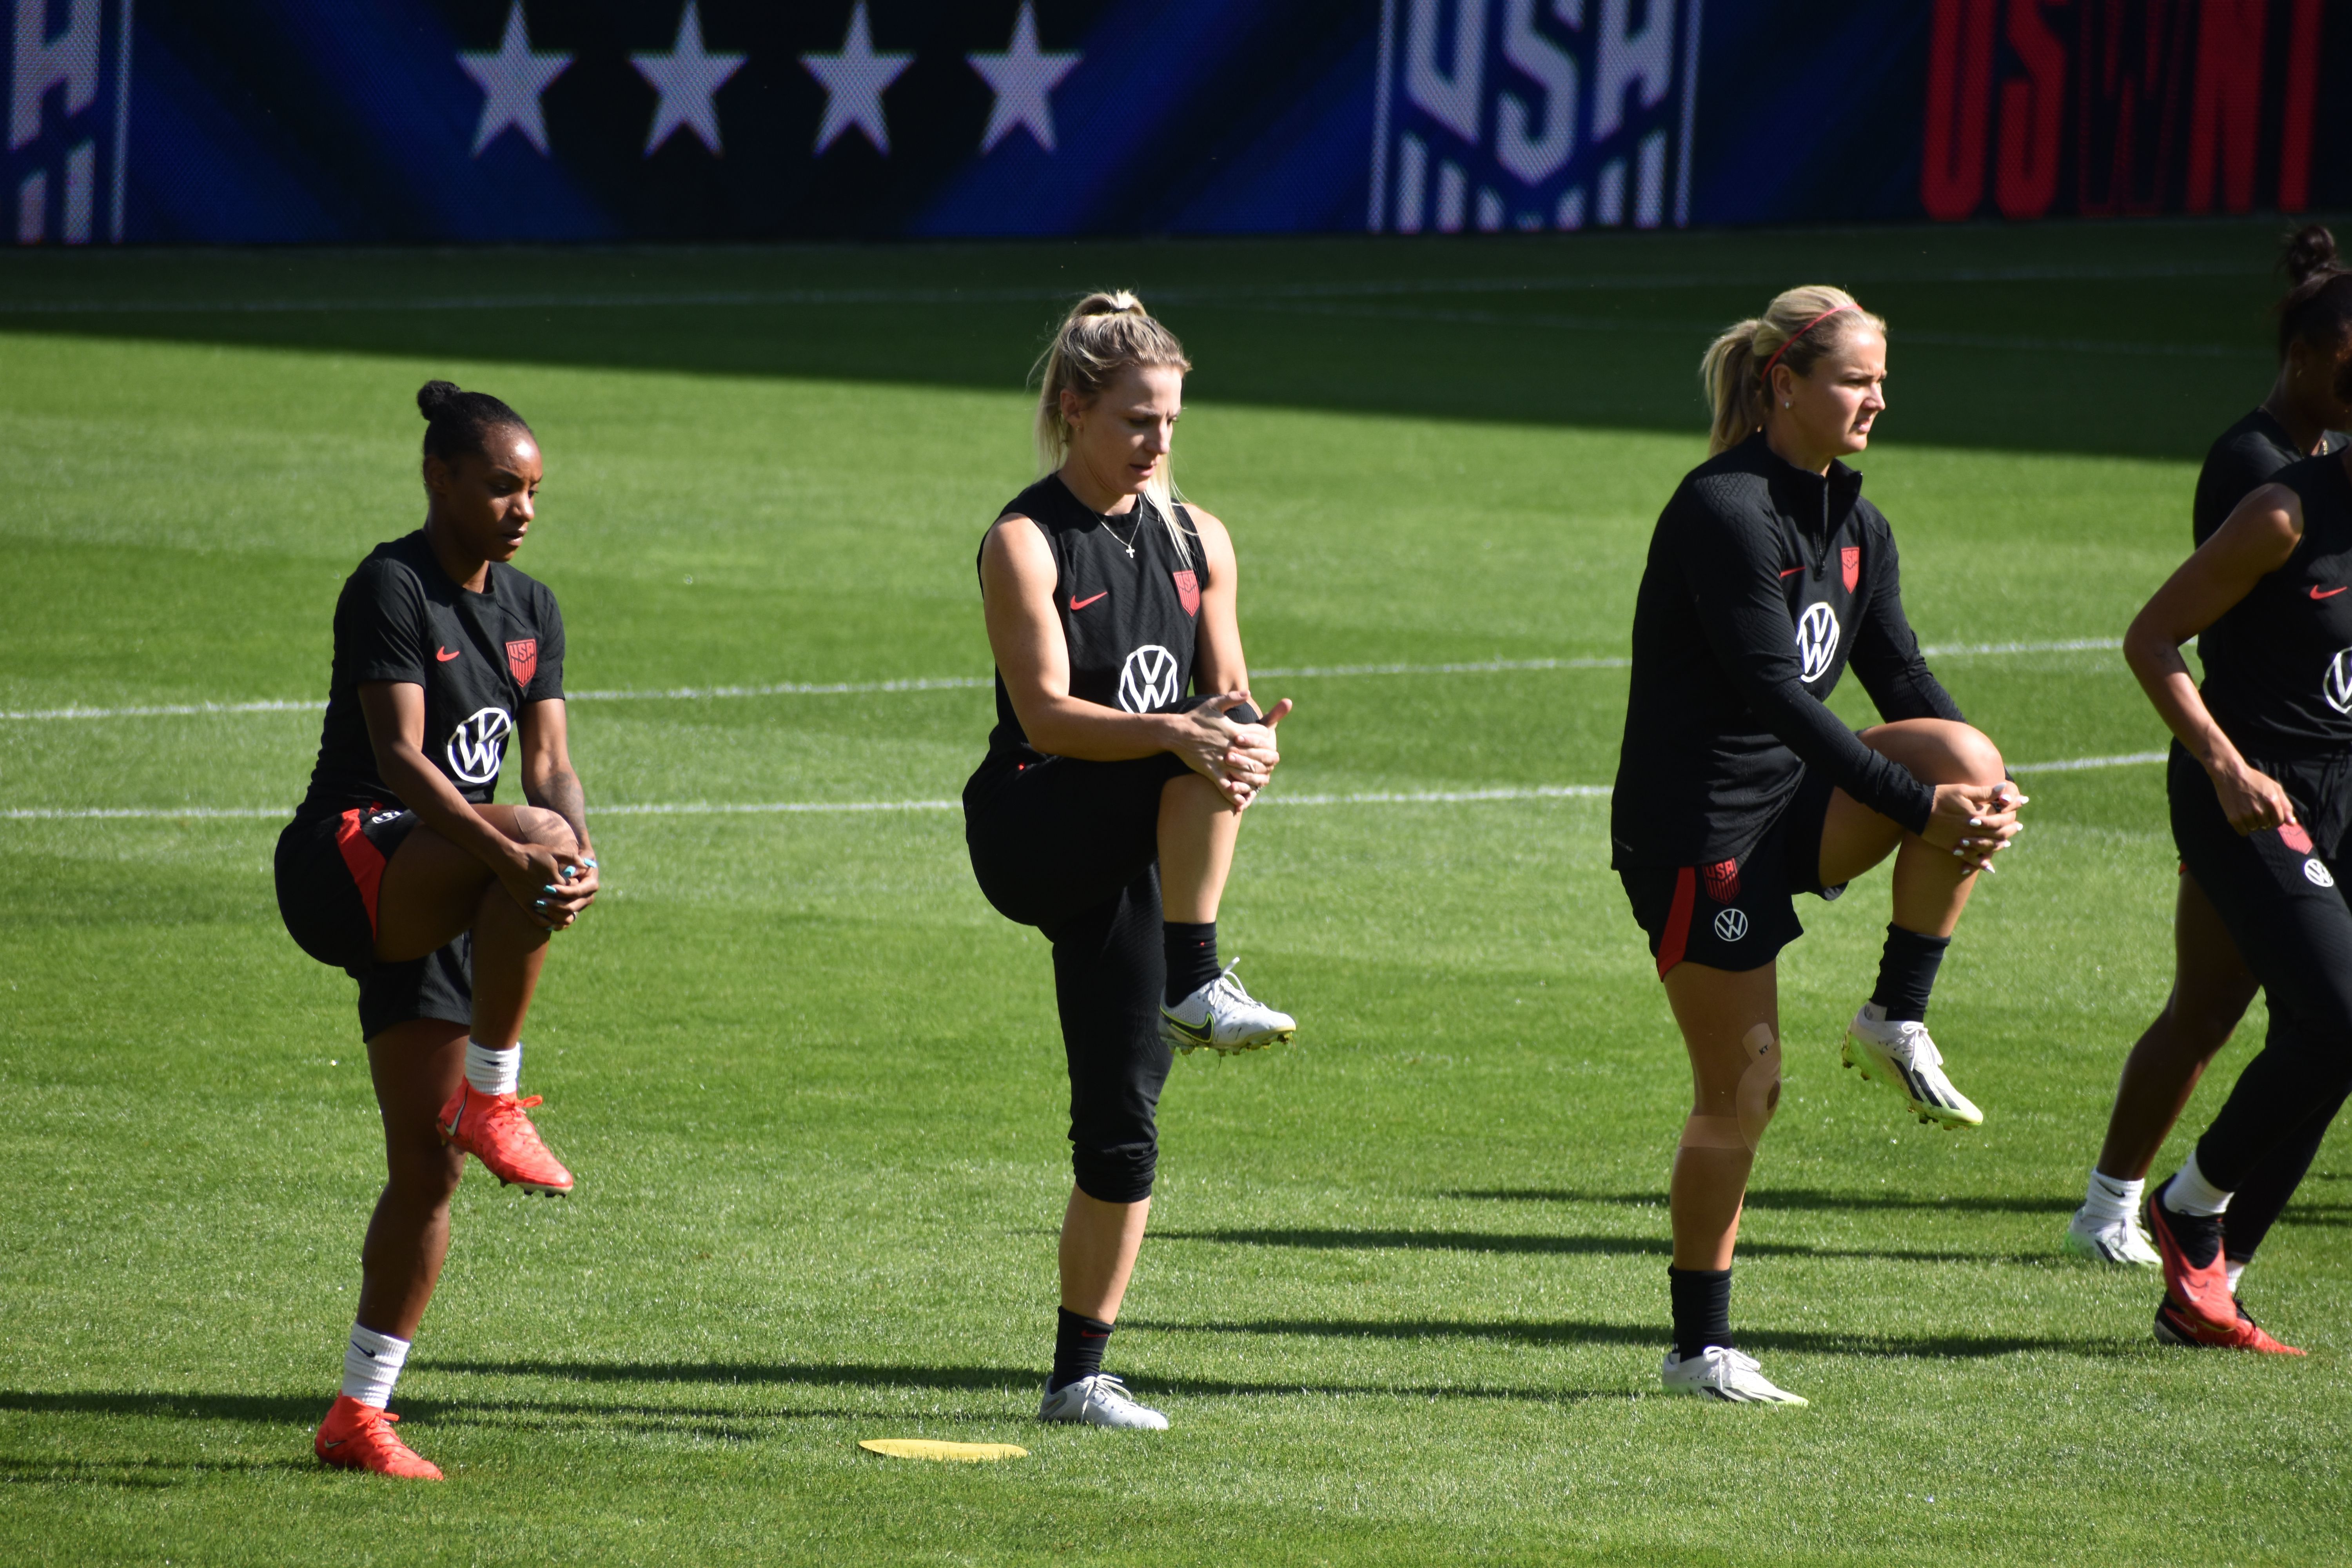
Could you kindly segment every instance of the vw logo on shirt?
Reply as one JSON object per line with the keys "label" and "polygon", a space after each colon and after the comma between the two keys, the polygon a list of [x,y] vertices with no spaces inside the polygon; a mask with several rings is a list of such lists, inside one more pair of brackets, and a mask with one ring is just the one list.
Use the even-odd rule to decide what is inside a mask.
{"label": "vw logo on shirt", "polygon": [[1828,671],[1835,657],[1840,635],[1840,626],[1832,607],[1825,601],[1808,605],[1798,621],[1795,638],[1801,662],[1801,679],[1809,685]]}
{"label": "vw logo on shirt", "polygon": [[1148,644],[1132,651],[1126,658],[1119,678],[1118,695],[1121,707],[1130,712],[1143,713],[1160,710],[1174,701],[1178,695],[1179,661],[1165,647]]}
{"label": "vw logo on shirt", "polygon": [[493,783],[499,773],[507,737],[513,728],[510,714],[504,709],[489,706],[477,712],[456,728],[446,746],[446,757],[454,776],[466,783],[478,784]]}
{"label": "vw logo on shirt", "polygon": [[2338,712],[2352,717],[2352,648],[2347,648],[2335,655],[2323,675],[2322,694],[2328,705]]}

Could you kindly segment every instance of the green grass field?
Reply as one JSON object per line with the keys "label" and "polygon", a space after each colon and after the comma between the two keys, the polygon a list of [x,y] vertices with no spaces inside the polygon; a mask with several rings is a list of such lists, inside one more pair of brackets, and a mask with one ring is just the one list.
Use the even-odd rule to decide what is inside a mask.
{"label": "green grass field", "polygon": [[[1442,242],[436,254],[0,255],[0,1556],[16,1563],[2274,1563],[2347,1562],[2348,1144],[2336,1138],[2246,1281],[2254,1310],[2312,1358],[2291,1365],[2156,1349],[2152,1281],[2091,1271],[2059,1250],[2125,1050],[2166,991],[2173,858],[2155,766],[2029,773],[2031,831],[1974,905],[1937,992],[1937,1036],[1989,1124],[1967,1138],[1919,1127],[1834,1066],[1885,919],[1884,873],[1827,907],[1782,962],[1789,1094],[1757,1173],[1734,1308],[1743,1340],[1811,1409],[1740,1410],[1659,1396],[1667,1228],[1661,1194],[1688,1081],[1660,990],[1606,860],[1605,799],[1536,793],[1612,777],[1633,591],[1656,509],[1704,449],[1692,368],[1710,330],[1795,280],[1845,280],[1894,321],[1892,409],[1864,467],[1903,544],[1911,618],[1936,647],[2111,639],[2185,548],[2189,488],[2206,441],[2266,389],[2269,224]],[[347,980],[301,957],[278,922],[267,855],[318,741],[309,709],[23,716],[321,699],[333,595],[361,554],[420,518],[413,390],[430,374],[499,392],[534,420],[551,467],[525,567],[565,606],[575,749],[594,807],[948,802],[981,752],[989,695],[974,686],[684,698],[666,690],[984,677],[972,551],[993,509],[1030,478],[1022,374],[1069,290],[1131,282],[1184,334],[1197,362],[1177,474],[1236,533],[1253,666],[1260,696],[1295,697],[1283,778],[1250,824],[1221,927],[1252,988],[1305,1021],[1296,1047],[1251,1060],[1181,1062],[1166,1094],[1158,1207],[1112,1363],[1176,1422],[1160,1438],[1036,1427],[1067,1151],[1045,946],[981,900],[951,810],[622,813],[597,820],[609,893],[556,953],[527,1037],[541,1127],[582,1182],[562,1204],[467,1183],[449,1268],[395,1404],[449,1484],[405,1487],[317,1469],[308,1433],[333,1390],[382,1151]],[[1942,654],[1945,681],[2017,764],[2150,752],[2163,737],[2112,647]],[[884,1435],[1021,1442],[1031,1458],[974,1469],[876,1460],[854,1445]],[[1332,674],[1333,667],[1547,660],[1558,668]],[[2189,1111],[2200,1128],[2249,1052],[2239,1044]]]}

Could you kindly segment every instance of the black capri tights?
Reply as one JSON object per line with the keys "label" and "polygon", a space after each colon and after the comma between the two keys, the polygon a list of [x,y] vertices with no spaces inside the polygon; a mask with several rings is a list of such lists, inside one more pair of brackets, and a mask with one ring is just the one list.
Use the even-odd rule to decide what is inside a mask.
{"label": "black capri tights", "polygon": [[[2352,802],[2352,768],[2342,760],[2300,764],[2255,763],[2284,784],[2297,806],[2300,825],[2241,837],[2231,827],[2204,772],[2175,744],[2168,780],[2175,837],[2185,865],[2211,900],[2265,992],[2271,1022],[2263,1048],[2246,1067],[2196,1149],[2200,1168],[2214,1185],[2257,1200],[2227,1237],[2230,1257],[2246,1258],[2267,1226],[2308,1167],[2352,1084],[2352,911],[2342,879],[2352,868],[2346,819]],[[2240,1220],[2234,1202],[2228,1220]]]}
{"label": "black capri tights", "polygon": [[1057,1000],[1071,1085],[1070,1133],[1075,1184],[1089,1196],[1107,1203],[1139,1203],[1151,1193],[1157,1163],[1156,1107],[1173,1058],[1160,1033],[1160,1007],[1165,978],[1157,835],[1161,791],[1188,769],[1171,753],[1106,763],[1054,756],[1034,761],[991,757],[964,791],[968,846],[980,887],[993,906],[1012,920],[1039,928],[1052,944]]}

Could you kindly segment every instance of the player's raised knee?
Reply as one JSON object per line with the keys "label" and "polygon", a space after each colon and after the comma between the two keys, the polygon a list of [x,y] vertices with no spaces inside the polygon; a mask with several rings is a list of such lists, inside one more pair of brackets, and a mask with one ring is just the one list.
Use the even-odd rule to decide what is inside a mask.
{"label": "player's raised knee", "polygon": [[567,821],[556,812],[541,807],[522,806],[515,811],[516,826],[524,841],[546,847],[560,856],[576,854],[578,850],[577,839]]}

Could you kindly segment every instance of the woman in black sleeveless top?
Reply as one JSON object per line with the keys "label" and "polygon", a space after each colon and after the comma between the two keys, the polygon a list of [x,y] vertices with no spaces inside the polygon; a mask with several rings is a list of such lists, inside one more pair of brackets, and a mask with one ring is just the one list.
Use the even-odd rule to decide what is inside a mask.
{"label": "woman in black sleeveless top", "polygon": [[[2176,974],[2168,1003],[2134,1046],[2124,1067],[2102,1150],[2064,1239],[2070,1248],[2103,1263],[2155,1268],[2161,1260],[2137,1226],[2145,1176],[2204,1070],[2238,1026],[2259,984],[2209,895],[2184,865],[2178,880],[2175,927]],[[2192,542],[2201,547],[2242,500],[2300,458],[2342,451],[2352,414],[2336,384],[2352,353],[2352,276],[2338,266],[2334,237],[2324,226],[2311,225],[2289,237],[2281,263],[2292,284],[2278,308],[2280,368],[2268,398],[2214,441],[2199,477],[2192,507]],[[2231,1289],[2317,1152],[2326,1127],[2321,1122],[2251,1173],[2227,1211],[2224,1258]],[[2218,648],[2228,664],[2229,616],[2206,631],[2201,648],[2210,666]]]}
{"label": "woman in black sleeveless top", "polygon": [[1070,1078],[1074,1185],[1060,1240],[1061,1305],[1054,1366],[1040,1409],[1041,1420],[1161,1430],[1166,1417],[1138,1404],[1099,1366],[1144,1231],[1157,1162],[1155,1108],[1176,1049],[1250,1050],[1291,1037],[1294,1020],[1255,1001],[1217,962],[1214,922],[1242,816],[1278,762],[1274,728],[1292,707],[1286,700],[1261,717],[1252,704],[1236,618],[1236,564],[1222,522],[1173,499],[1166,461],[1188,363],[1178,342],[1129,294],[1088,296],[1070,313],[1047,353],[1036,432],[1049,474],[1009,503],[982,542],[978,566],[996,673],[997,721],[987,755],[963,792],[970,851],[980,887],[998,910],[1049,938]]}
{"label": "woman in black sleeveless top", "polygon": [[[2265,1225],[2294,1187],[2352,1084],[2352,910],[2339,879],[2352,869],[2352,452],[2297,460],[2245,498],[2137,616],[2126,638],[2126,658],[2175,736],[2168,778],[2173,829],[2184,869],[2210,900],[2269,1002],[2270,1033],[2184,1166],[2148,1198],[2145,1213],[2167,1282],[2155,1332],[2168,1342],[2297,1354],[2259,1330],[2237,1302],[2225,1247],[2246,1241],[2230,1223],[2234,1197],[2273,1187]],[[2352,417],[2352,272],[2315,278],[2297,320],[2336,363],[2332,420]],[[2200,690],[2178,650],[2197,636],[2206,677]]]}

